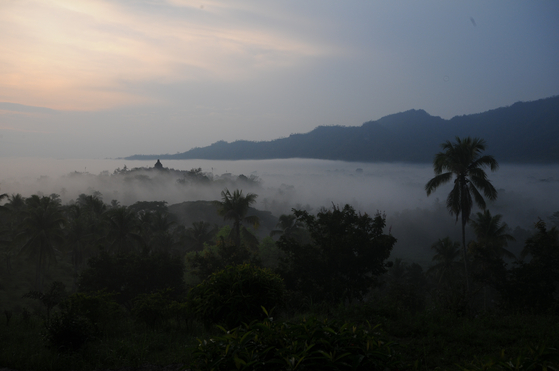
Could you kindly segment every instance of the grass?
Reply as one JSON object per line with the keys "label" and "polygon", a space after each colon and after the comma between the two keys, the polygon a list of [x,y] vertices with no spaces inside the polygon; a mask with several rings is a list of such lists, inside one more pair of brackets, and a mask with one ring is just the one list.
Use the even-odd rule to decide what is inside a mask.
{"label": "grass", "polygon": [[[310,311],[275,320],[297,321],[302,318],[314,316],[341,319],[346,322],[379,324],[384,336],[399,345],[400,354],[405,364],[416,365],[417,370],[460,370],[476,360],[498,359],[504,349],[506,358],[515,358],[529,346],[559,347],[559,315],[495,314],[482,315],[472,318],[434,310],[412,313],[393,311],[382,307],[381,303],[367,303],[362,305],[331,307],[319,306]],[[89,341],[84,347],[74,352],[63,352],[47,347],[42,337],[45,328],[41,317],[34,315],[26,322],[21,313],[14,313],[8,325],[3,317],[0,323],[0,366],[20,370],[80,370],[113,369],[151,364],[156,365],[189,364],[190,357],[189,348],[197,344],[197,338],[206,339],[216,335],[208,331],[200,324],[195,322],[188,328],[178,326],[174,321],[170,321],[155,329],[151,329],[128,318],[124,318],[102,335]]]}
{"label": "grass", "polygon": [[87,370],[129,367],[135,367],[146,364],[163,365],[182,363],[188,363],[189,353],[186,349],[198,343],[195,338],[208,335],[201,325],[194,324],[190,329],[178,328],[168,325],[155,330],[136,323],[129,319],[123,320],[116,331],[90,340],[84,347],[74,352],[62,352],[48,347],[42,337],[44,330],[43,321],[34,315],[27,324],[19,314],[14,314],[9,324],[4,321],[0,324],[0,366],[20,370]]}
{"label": "grass", "polygon": [[381,329],[385,332],[389,339],[403,347],[402,356],[406,364],[417,364],[418,370],[458,370],[476,360],[499,359],[504,350],[506,358],[516,358],[529,347],[540,346],[559,348],[559,315],[543,315],[492,313],[474,317],[458,316],[448,312],[434,310],[412,313],[393,310],[383,307],[383,303],[367,303],[359,306],[339,307],[330,311],[329,315],[356,323],[368,322],[381,325]]}

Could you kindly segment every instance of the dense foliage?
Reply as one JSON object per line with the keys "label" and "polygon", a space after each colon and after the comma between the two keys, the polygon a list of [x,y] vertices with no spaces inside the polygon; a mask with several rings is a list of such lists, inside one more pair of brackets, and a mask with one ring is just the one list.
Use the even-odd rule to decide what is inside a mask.
{"label": "dense foliage", "polygon": [[194,359],[193,370],[304,370],[399,370],[402,363],[391,343],[381,336],[378,328],[370,326],[356,326],[347,323],[312,318],[295,323],[266,321],[245,324],[230,331],[223,330],[223,335],[211,339],[201,341],[193,353]]}
{"label": "dense foliage", "polygon": [[369,215],[357,213],[349,204],[341,208],[333,206],[331,210],[323,210],[314,216],[305,211],[293,210],[294,214],[310,233],[311,243],[303,244],[288,235],[282,236],[277,245],[286,255],[280,268],[280,272],[286,281],[287,288],[299,292],[318,301],[343,302],[362,298],[374,285],[386,270],[384,263],[397,239],[391,235],[384,233],[385,217],[378,213],[373,219]]}
{"label": "dense foliage", "polygon": [[188,298],[194,314],[208,325],[216,323],[222,324],[230,328],[264,317],[263,307],[271,310],[281,305],[283,301],[284,291],[284,285],[281,278],[267,269],[261,268],[248,264],[230,266],[223,270],[215,273],[190,291]]}
{"label": "dense foliage", "polygon": [[184,262],[177,256],[164,252],[133,254],[120,254],[112,255],[102,250],[99,255],[90,259],[88,263],[89,267],[82,272],[78,281],[78,289],[83,292],[93,292],[105,289],[117,294],[116,300],[130,308],[132,307],[132,302],[138,295],[150,293],[169,288],[174,290],[175,295],[181,295],[184,290],[183,276],[184,272]]}
{"label": "dense foliage", "polygon": [[[539,219],[533,231],[511,232],[500,214],[494,215],[488,210],[477,213],[468,223],[472,236],[460,255],[460,244],[448,236],[431,242],[432,262],[419,264],[404,258],[389,258],[397,238],[386,232],[386,217],[379,213],[372,218],[348,205],[321,210],[315,214],[298,209],[275,220],[264,239],[253,228],[265,214],[256,215],[250,207],[257,195],[224,190],[221,202],[206,203],[219,221],[231,224],[218,226],[203,220],[187,225],[168,210],[165,202],[147,201],[127,206],[103,202],[99,193],[84,195],[64,206],[57,195],[0,196],[0,247],[3,259],[0,274],[0,305],[6,319],[0,325],[0,365],[18,369],[90,369],[138,367],[155,359],[163,365],[181,362],[191,369],[433,369],[468,370],[553,369],[558,363],[559,330],[557,289],[559,282],[559,229]],[[516,258],[508,248],[514,234],[525,249]],[[471,267],[471,290],[466,290],[464,265]]]}

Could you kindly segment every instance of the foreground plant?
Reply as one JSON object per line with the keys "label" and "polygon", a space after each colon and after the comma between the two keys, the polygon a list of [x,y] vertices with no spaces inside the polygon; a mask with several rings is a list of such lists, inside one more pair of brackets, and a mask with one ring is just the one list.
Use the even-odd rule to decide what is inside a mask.
{"label": "foreground plant", "polygon": [[336,321],[313,318],[296,323],[286,323],[274,322],[270,319],[241,326],[229,331],[221,327],[223,335],[207,340],[199,340],[199,344],[192,354],[194,362],[191,366],[193,370],[363,370],[397,370],[402,364],[391,343],[381,340],[378,327],[368,326],[356,326]]}
{"label": "foreground plant", "polygon": [[554,371],[559,370],[559,352],[556,348],[552,348],[543,346],[534,346],[536,347],[527,346],[517,358],[506,359],[504,350],[502,351],[500,361],[492,360],[485,362],[478,362],[467,368],[460,368],[464,371],[514,371],[518,370],[529,371]]}
{"label": "foreground plant", "polygon": [[213,274],[206,280],[191,290],[188,297],[192,312],[196,316],[208,327],[214,324],[222,324],[229,328],[238,326],[245,322],[247,323],[266,318],[261,307],[274,308],[281,305],[285,290],[283,282],[280,277],[269,270],[248,264],[230,266],[223,270]]}

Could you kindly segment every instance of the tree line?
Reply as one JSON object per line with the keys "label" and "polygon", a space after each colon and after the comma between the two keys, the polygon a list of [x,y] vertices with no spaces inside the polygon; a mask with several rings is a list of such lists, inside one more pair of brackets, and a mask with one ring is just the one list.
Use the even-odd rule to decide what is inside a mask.
{"label": "tree line", "polygon": [[[282,278],[291,296],[292,305],[310,302],[348,303],[365,300],[372,295],[377,295],[404,307],[419,310],[432,303],[463,312],[504,306],[521,310],[547,310],[556,303],[555,287],[559,279],[559,240],[557,228],[548,226],[541,220],[536,223],[534,234],[526,242],[521,256],[515,257],[506,249],[511,237],[501,215],[491,215],[483,198],[496,199],[497,193],[483,169],[497,170],[499,164],[492,156],[484,155],[485,141],[468,137],[444,142],[434,161],[435,177],[424,186],[429,196],[442,184],[453,181],[454,185],[447,198],[448,211],[461,223],[462,244],[445,237],[433,242],[432,265],[425,270],[420,264],[388,259],[398,238],[386,230],[386,216],[379,213],[372,216],[360,213],[348,205],[323,208],[313,215],[309,211],[293,209],[291,214],[279,216],[277,228],[260,240],[254,232],[259,225],[259,218],[249,214],[250,206],[256,202],[257,194],[223,190],[220,201],[215,201],[216,212],[230,224],[220,227],[200,220],[188,227],[178,224],[164,202],[138,202],[129,206],[104,203],[100,194],[83,195],[63,206],[58,195],[36,195],[26,198],[20,195],[2,195],[0,240],[6,275],[11,274],[13,260],[25,256],[34,266],[34,291],[43,292],[48,271],[60,260],[71,264],[74,290],[91,291],[108,289],[119,294],[123,304],[130,304],[136,295],[172,288],[180,295],[209,276],[229,266],[247,263],[271,269]],[[467,243],[465,228],[469,223],[475,234],[474,239]],[[481,210],[472,216],[474,202]]]}

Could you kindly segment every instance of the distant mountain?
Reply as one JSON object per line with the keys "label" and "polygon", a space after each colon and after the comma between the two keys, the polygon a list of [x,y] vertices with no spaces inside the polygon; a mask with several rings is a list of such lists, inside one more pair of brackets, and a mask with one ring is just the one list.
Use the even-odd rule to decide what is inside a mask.
{"label": "distant mountain", "polygon": [[320,126],[306,134],[293,134],[286,138],[257,142],[241,140],[230,143],[224,141],[220,141],[204,148],[194,148],[186,152],[172,155],[136,155],[125,158],[130,160],[167,159],[207,159],[224,160],[296,158],[308,158],[351,161],[374,162],[431,162],[435,153],[440,150],[440,145],[443,141],[466,136],[479,137],[485,139],[488,145],[487,152],[503,163],[559,163],[559,96],[529,102],[518,102],[508,107],[504,107],[477,114],[457,116],[449,120],[430,115],[423,110],[411,110],[386,116],[376,121],[369,121],[358,127],[330,126]]}

